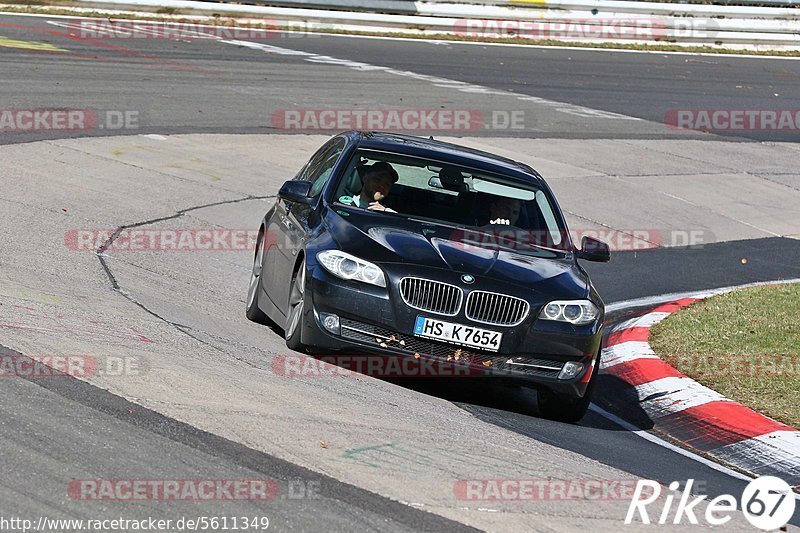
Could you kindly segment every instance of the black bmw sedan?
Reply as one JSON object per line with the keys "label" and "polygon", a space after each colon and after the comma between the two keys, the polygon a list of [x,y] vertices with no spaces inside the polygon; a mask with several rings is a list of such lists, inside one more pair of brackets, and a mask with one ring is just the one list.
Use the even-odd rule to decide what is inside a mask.
{"label": "black bmw sedan", "polygon": [[267,212],[260,226],[245,313],[250,320],[282,327],[289,349],[319,353],[366,353],[383,357],[446,361],[479,369],[482,376],[514,380],[537,389],[541,415],[570,422],[579,420],[587,410],[597,374],[605,306],[578,260],[608,261],[610,251],[604,243],[584,237],[580,250],[573,245],[562,213],[544,179],[530,166],[487,153],[431,139],[387,133],[345,132],[330,139],[310,159],[293,180],[283,183],[274,206]]}

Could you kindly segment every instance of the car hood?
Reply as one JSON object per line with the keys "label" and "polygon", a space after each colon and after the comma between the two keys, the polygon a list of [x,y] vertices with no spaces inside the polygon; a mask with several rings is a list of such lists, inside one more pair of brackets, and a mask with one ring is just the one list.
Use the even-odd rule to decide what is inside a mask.
{"label": "car hood", "polygon": [[500,281],[528,287],[550,280],[558,280],[558,285],[563,285],[572,292],[584,295],[588,292],[588,280],[585,274],[576,264],[571,255],[543,250],[539,253],[521,253],[467,244],[463,237],[463,230],[412,219],[369,213],[354,209],[338,209],[326,218],[332,237],[341,249],[369,261],[380,263],[411,263],[418,265],[450,270],[476,276],[489,276]]}

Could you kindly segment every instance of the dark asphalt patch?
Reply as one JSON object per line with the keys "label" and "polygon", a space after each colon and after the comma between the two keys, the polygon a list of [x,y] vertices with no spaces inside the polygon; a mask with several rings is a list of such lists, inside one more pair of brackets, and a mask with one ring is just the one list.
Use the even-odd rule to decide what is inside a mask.
{"label": "dark asphalt patch", "polygon": [[723,242],[688,248],[663,248],[640,251],[613,252],[609,263],[597,264],[582,262],[583,266],[589,273],[596,288],[606,304],[625,300],[671,293],[704,290],[764,281],[800,278],[800,240],[776,237],[770,238]]}

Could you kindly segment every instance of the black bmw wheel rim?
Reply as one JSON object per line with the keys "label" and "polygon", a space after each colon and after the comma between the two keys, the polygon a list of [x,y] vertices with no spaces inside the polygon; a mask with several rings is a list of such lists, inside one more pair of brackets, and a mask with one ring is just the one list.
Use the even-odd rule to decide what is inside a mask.
{"label": "black bmw wheel rim", "polygon": [[303,311],[304,305],[305,266],[305,264],[302,264],[293,284],[290,296],[290,311],[289,320],[286,332],[287,338],[291,338],[294,334],[300,322]]}
{"label": "black bmw wheel rim", "polygon": [[251,309],[254,304],[262,271],[263,255],[263,249],[261,239],[258,240],[257,247],[256,256],[255,256],[251,274],[250,282],[248,290],[247,309]]}

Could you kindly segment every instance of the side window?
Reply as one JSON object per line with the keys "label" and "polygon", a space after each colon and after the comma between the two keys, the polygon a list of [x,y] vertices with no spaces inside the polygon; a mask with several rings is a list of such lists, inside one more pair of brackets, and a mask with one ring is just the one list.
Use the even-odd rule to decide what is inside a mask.
{"label": "side window", "polygon": [[326,149],[322,150],[319,156],[310,161],[307,169],[302,179],[312,182],[312,186],[310,192],[310,196],[314,197],[318,196],[332,174],[333,168],[340,157],[343,151],[345,144],[344,140],[340,139],[335,139]]}

